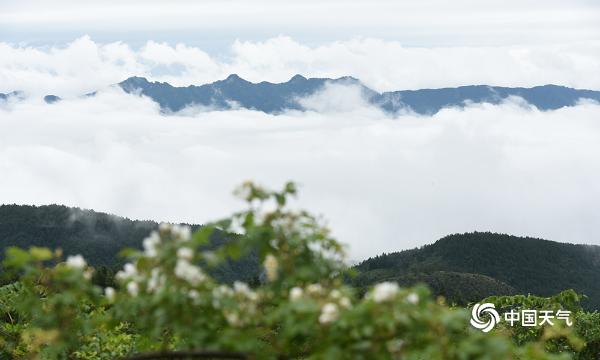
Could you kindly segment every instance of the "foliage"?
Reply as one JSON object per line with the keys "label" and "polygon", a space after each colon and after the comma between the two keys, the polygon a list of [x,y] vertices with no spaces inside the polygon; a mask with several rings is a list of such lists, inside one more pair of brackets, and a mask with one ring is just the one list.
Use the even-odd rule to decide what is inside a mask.
{"label": "foliage", "polygon": [[417,284],[426,284],[435,296],[442,296],[449,302],[453,304],[466,305],[492,295],[510,295],[516,293],[515,289],[508,285],[490,277],[484,275],[454,272],[448,271],[436,271],[429,273],[408,273],[400,275],[396,274],[393,269],[377,269],[370,271],[362,272],[352,280],[352,284],[360,290],[363,291],[373,284],[384,281],[393,281],[403,286],[411,286]]}
{"label": "foliage", "polygon": [[576,331],[572,332],[565,329],[566,323],[558,321],[554,321],[553,325],[546,324],[542,326],[531,327],[511,326],[505,323],[500,325],[502,331],[509,332],[515,343],[521,344],[542,339],[551,335],[562,333],[567,337],[555,339],[546,343],[547,350],[556,352],[563,351],[577,352],[576,359],[600,359],[600,312],[584,312],[579,303],[583,297],[572,290],[567,290],[550,297],[540,297],[531,295],[499,296],[494,296],[481,300],[481,302],[492,302],[501,313],[512,310],[516,311],[523,310],[552,311],[563,310],[570,311],[573,315],[573,325]]}
{"label": "foliage", "polygon": [[[64,250],[64,256],[80,254],[92,265],[98,267],[94,277],[94,282],[105,287],[111,284],[116,270],[125,262],[117,254],[126,247],[141,249],[143,239],[158,228],[159,224],[152,221],[138,221],[98,212],[56,205],[38,206],[12,205],[0,205],[0,249],[6,249],[12,246],[27,248],[33,246]],[[247,281],[258,275],[259,267],[257,260],[251,255],[234,261],[226,261],[211,270],[211,274],[220,281],[231,283],[236,280]],[[228,240],[222,233],[217,231],[211,237],[206,247],[211,248],[218,247]],[[0,284],[8,284],[15,280],[10,272],[2,271],[0,275]],[[197,229],[198,225],[192,225],[191,229]]]}
{"label": "foliage", "polygon": [[[430,245],[415,249],[394,253],[384,254],[366,260],[356,267],[361,274],[356,281],[359,286],[371,285],[386,279],[400,279],[415,278],[438,290],[435,295],[443,295],[453,302],[461,303],[446,289],[451,288],[460,294],[472,294],[485,296],[509,294],[505,290],[507,285],[515,289],[512,293],[533,294],[540,296],[550,296],[570,288],[589,296],[583,303],[586,309],[600,309],[600,283],[597,278],[600,271],[600,247],[596,246],[567,244],[526,237],[521,237],[485,232],[474,232],[447,236]],[[466,274],[477,274],[490,277],[498,281],[498,287],[492,287],[490,282],[483,283],[480,291],[472,292],[467,281],[457,284],[451,279],[442,286],[436,285],[441,277],[433,275],[440,272],[450,272]],[[467,301],[477,301],[478,297],[472,297]]]}
{"label": "foliage", "polygon": [[[157,358],[198,354],[226,355],[237,358],[372,359],[569,359],[571,347],[549,348],[551,342],[576,341],[569,329],[518,343],[513,342],[510,334],[500,331],[485,334],[468,326],[469,314],[467,309],[449,307],[433,300],[426,287],[401,288],[394,282],[384,282],[376,285],[361,296],[345,280],[349,275],[342,246],[332,238],[321,220],[304,211],[292,209],[287,202],[297,191],[293,184],[287,184],[281,192],[270,191],[246,182],[237,193],[249,206],[228,218],[200,228],[193,235],[188,227],[164,224],[143,241],[143,251],[133,249],[127,252],[129,261],[115,276],[119,288],[101,288],[92,282],[93,270],[81,255],[71,255],[63,262],[61,252],[32,247],[29,251],[10,248],[4,265],[20,271],[19,285],[6,291],[4,311],[15,315],[20,328],[11,341],[3,340],[1,344],[4,352],[14,358],[53,359],[92,359],[155,353]],[[254,287],[240,281],[225,285],[210,276],[210,270],[226,261],[252,254],[261,262],[263,271]],[[234,241],[224,242],[218,248],[206,249],[212,235],[216,230],[239,234]]]}

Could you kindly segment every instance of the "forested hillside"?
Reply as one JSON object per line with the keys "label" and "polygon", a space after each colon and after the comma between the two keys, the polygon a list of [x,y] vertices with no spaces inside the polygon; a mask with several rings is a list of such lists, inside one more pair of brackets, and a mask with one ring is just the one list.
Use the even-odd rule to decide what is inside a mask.
{"label": "forested hillside", "polygon": [[394,253],[385,254],[366,260],[357,266],[361,274],[356,280],[361,286],[391,278],[407,278],[424,279],[426,283],[428,277],[436,276],[440,271],[484,275],[514,288],[517,293],[529,293],[546,296],[571,288],[590,297],[584,304],[592,308],[600,308],[600,284],[597,279],[600,272],[600,247],[596,246],[568,244],[533,238],[483,232],[449,235],[430,245],[415,249]]}
{"label": "forested hillside", "polygon": [[[151,221],[139,221],[99,212],[57,205],[39,206],[7,205],[0,205],[0,258],[4,256],[4,249],[11,246],[26,248],[31,246],[46,247],[53,249],[61,248],[65,255],[81,254],[94,266],[105,266],[112,269],[123,264],[123,260],[118,253],[125,248],[131,248],[142,249],[142,240],[158,227],[158,223]],[[235,261],[231,261],[213,270],[213,275],[222,281],[229,282],[238,279],[251,280],[258,275],[258,264],[251,257]],[[224,237],[216,233],[211,239],[212,243],[208,247],[214,247],[226,241]],[[192,225],[192,229],[197,229],[199,225]]]}
{"label": "forested hillside", "polygon": [[[519,293],[547,296],[572,288],[590,297],[584,304],[591,308],[600,308],[600,284],[596,281],[600,270],[600,247],[559,243],[545,240],[490,233],[468,233],[447,236],[430,245],[415,249],[381,255],[364,261],[357,266],[358,276],[351,280],[360,291],[371,285],[383,281],[394,281],[407,286],[419,283],[426,283],[436,295],[444,295],[451,303],[464,304],[493,295],[507,295]],[[123,263],[118,254],[123,248],[131,247],[140,249],[143,239],[159,225],[152,221],[137,221],[108,214],[56,205],[38,206],[2,205],[0,209],[0,253],[4,255],[4,249],[10,246],[22,247],[37,246],[62,249],[66,255],[81,254],[93,265],[114,268]],[[258,263],[253,257],[227,263],[213,270],[213,274],[223,281],[230,282],[236,279],[254,280],[259,276]],[[211,248],[226,240],[221,234],[213,236]]]}

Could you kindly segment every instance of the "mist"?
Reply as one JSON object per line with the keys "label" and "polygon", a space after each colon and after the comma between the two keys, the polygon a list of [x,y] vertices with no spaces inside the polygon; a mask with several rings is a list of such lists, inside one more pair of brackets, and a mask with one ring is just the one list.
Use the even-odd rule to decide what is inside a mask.
{"label": "mist", "polygon": [[300,195],[296,204],[326,218],[336,237],[348,245],[351,258],[356,259],[430,243],[447,234],[477,230],[536,236],[564,242],[600,244],[600,213],[596,210],[600,199],[600,122],[600,104],[584,102],[577,106],[543,113],[517,99],[498,105],[472,105],[462,109],[445,109],[431,117],[406,114],[393,119],[360,101],[357,89],[327,89],[303,102],[315,110],[306,112],[290,112],[276,116],[248,110],[214,111],[187,109],[182,113],[165,116],[153,101],[110,88],[94,97],[67,100],[50,105],[34,99],[2,105],[0,115],[0,203],[34,204],[38,205],[56,203],[98,210],[136,219],[197,223],[216,219],[244,206],[230,194],[235,186],[248,179],[276,188],[291,179],[300,185]]}
{"label": "mist", "polygon": [[134,75],[146,77],[154,81],[164,81],[176,86],[198,85],[224,79],[233,72],[252,82],[285,82],[296,74],[312,77],[335,78],[345,76],[354,76],[366,85],[378,91],[449,87],[468,85],[522,86],[531,87],[550,83],[578,88],[600,89],[600,77],[589,75],[600,73],[600,41],[574,41],[563,43],[532,45],[427,47],[409,47],[400,42],[375,38],[358,38],[342,41],[334,41],[312,46],[285,36],[272,37],[263,41],[233,41],[223,56],[212,55],[202,48],[180,43],[174,45],[162,42],[148,41],[138,48],[123,42],[102,43],[84,35],[67,44],[38,47],[0,42],[0,92],[24,91],[30,95],[40,97],[50,94],[68,98],[103,89]]}

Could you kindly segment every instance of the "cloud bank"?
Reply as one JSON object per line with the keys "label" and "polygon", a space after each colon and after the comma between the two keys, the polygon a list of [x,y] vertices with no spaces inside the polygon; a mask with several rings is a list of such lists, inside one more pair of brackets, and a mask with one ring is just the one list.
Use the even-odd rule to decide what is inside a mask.
{"label": "cloud bank", "polygon": [[155,39],[171,42],[182,41],[213,48],[221,48],[223,43],[232,41],[241,36],[243,40],[262,40],[284,32],[304,42],[320,45],[328,41],[351,38],[359,36],[399,40],[405,44],[425,46],[447,45],[458,46],[565,43],[582,40],[597,40],[600,32],[600,6],[596,0],[545,0],[542,7],[539,0],[430,0],[408,1],[382,0],[305,0],[301,1],[255,0],[251,2],[244,0],[170,0],[166,6],[163,0],[129,0],[125,1],[95,0],[21,0],[0,2],[0,25],[5,39],[15,42],[53,43],[67,41],[82,34],[89,34],[103,41],[121,40],[139,43],[148,39]]}
{"label": "cloud bank", "polygon": [[586,41],[557,45],[479,47],[406,47],[399,42],[368,38],[332,42],[317,46],[308,46],[283,35],[260,42],[234,41],[225,57],[212,56],[200,48],[183,44],[172,45],[151,41],[136,49],[122,42],[98,43],[84,35],[65,46],[30,47],[0,42],[0,92],[20,90],[39,96],[50,94],[71,97],[104,88],[133,75],[144,76],[157,81],[165,81],[177,86],[206,83],[224,78],[233,72],[253,82],[267,81],[278,82],[287,81],[297,73],[310,77],[331,77],[354,76],[378,91],[446,87],[479,84],[528,87],[550,83],[579,88],[600,89],[600,77],[589,74],[600,74],[600,41]]}
{"label": "cloud bank", "polygon": [[[353,104],[327,96],[304,99],[317,111],[293,112],[277,116],[246,110],[218,112],[190,112],[162,117],[155,102],[112,89],[92,98],[70,99],[51,105],[33,99],[3,106],[0,113],[0,203],[39,204],[59,203],[105,211],[134,218],[201,223],[227,214],[242,205],[230,195],[233,188],[247,178],[273,187],[291,179],[301,184],[299,205],[325,216],[337,237],[348,244],[353,259],[430,243],[445,234],[477,230],[537,236],[560,241],[600,244],[600,215],[596,209],[600,199],[600,121],[600,105],[591,103],[542,113],[516,100],[499,105],[475,105],[462,109],[446,109],[431,117],[406,115],[392,119],[356,100]],[[353,99],[353,88],[343,92]]]}

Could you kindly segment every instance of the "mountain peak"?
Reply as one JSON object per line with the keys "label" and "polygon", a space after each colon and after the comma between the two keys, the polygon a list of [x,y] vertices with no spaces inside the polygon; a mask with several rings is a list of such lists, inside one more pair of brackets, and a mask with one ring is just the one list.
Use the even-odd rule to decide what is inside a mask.
{"label": "mountain peak", "polygon": [[234,73],[235,74],[231,74],[224,80],[227,82],[247,82],[246,80],[242,78],[238,75]]}
{"label": "mountain peak", "polygon": [[296,82],[303,81],[307,80],[307,78],[299,74],[297,74],[293,76],[288,82]]}
{"label": "mountain peak", "polygon": [[146,78],[144,77],[132,76],[119,83],[119,84],[122,88],[126,88],[128,90],[133,90],[133,89],[145,87],[150,84],[150,81]]}
{"label": "mountain peak", "polygon": [[148,79],[144,77],[134,76],[132,76],[123,81],[122,83],[128,82],[131,83],[149,83]]}
{"label": "mountain peak", "polygon": [[295,100],[315,93],[328,82],[340,85],[359,86],[363,94],[371,104],[393,115],[406,110],[425,115],[432,115],[446,107],[463,107],[468,103],[482,103],[499,104],[512,96],[517,96],[541,110],[549,110],[576,105],[580,98],[588,98],[600,102],[600,91],[582,90],[549,85],[531,88],[512,88],[481,85],[474,85],[451,88],[393,91],[380,93],[367,87],[357,78],[350,76],[344,76],[336,78],[306,78],[298,73],[285,83],[275,83],[265,82],[255,83],[248,81],[233,73],[224,79],[200,86],[175,87],[167,83],[151,82],[142,77],[131,77],[119,84],[126,92],[140,93],[148,96],[160,104],[162,108],[171,111],[178,111],[190,105],[204,105],[228,110],[232,101],[244,108],[276,114],[288,109],[303,110],[303,106]]}
{"label": "mountain peak", "polygon": [[55,95],[45,95],[43,99],[46,103],[51,104],[57,102],[61,100],[61,98]]}

